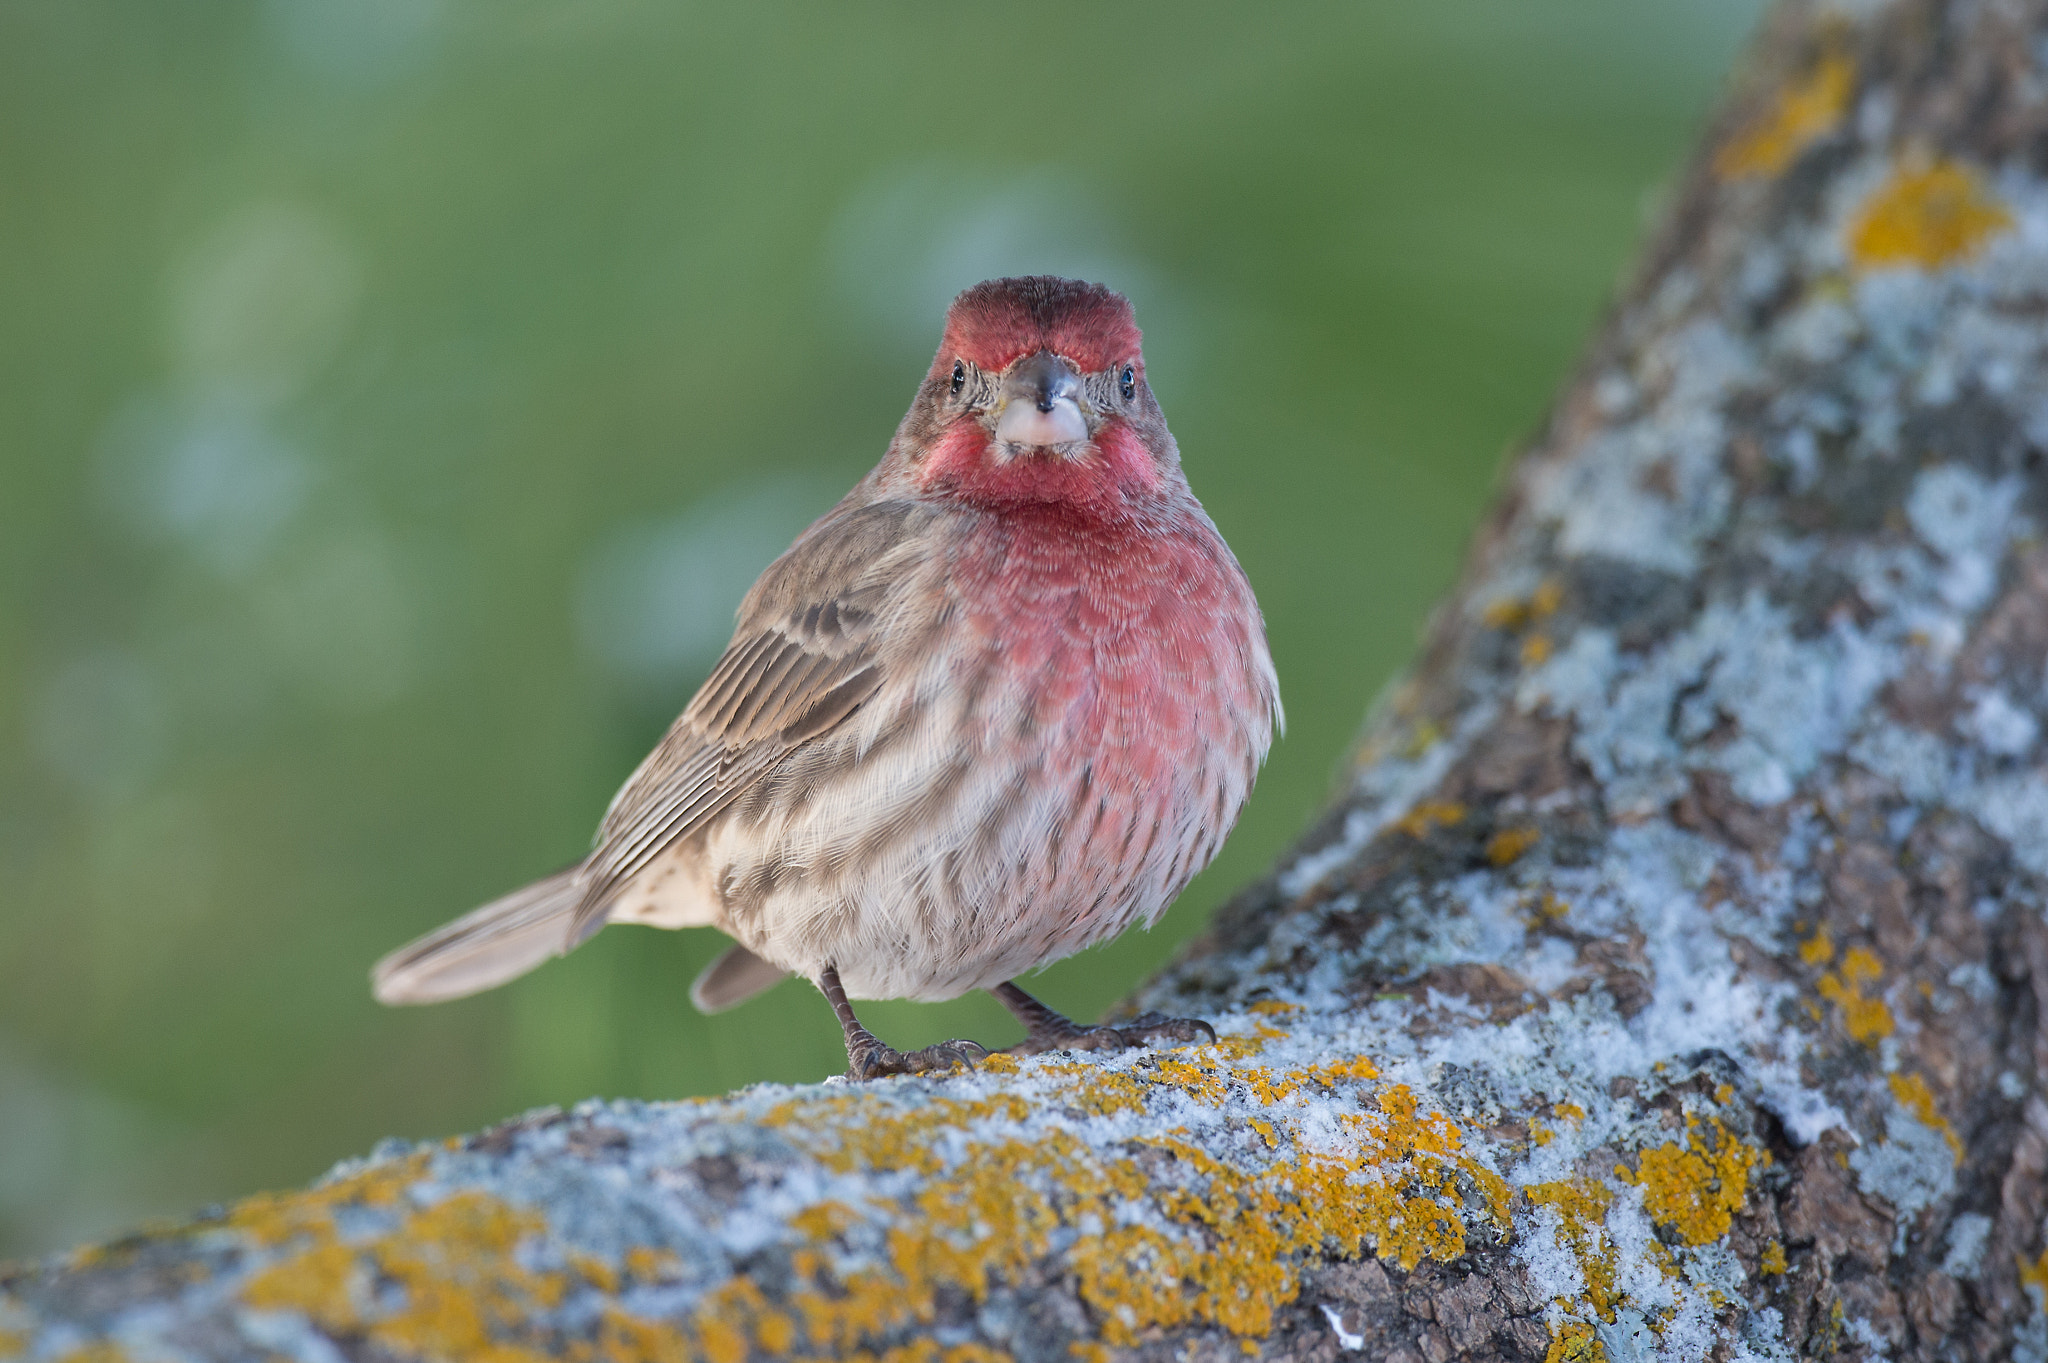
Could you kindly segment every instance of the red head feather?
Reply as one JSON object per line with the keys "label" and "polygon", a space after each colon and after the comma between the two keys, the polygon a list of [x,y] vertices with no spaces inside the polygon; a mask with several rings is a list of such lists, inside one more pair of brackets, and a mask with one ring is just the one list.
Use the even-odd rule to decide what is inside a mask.
{"label": "red head feather", "polygon": [[1022,356],[1047,348],[1073,362],[1083,372],[1100,372],[1127,361],[1140,363],[1140,332],[1127,299],[1105,287],[1046,275],[990,280],[960,293],[950,308],[934,375],[948,369],[957,355],[986,371],[999,372]]}

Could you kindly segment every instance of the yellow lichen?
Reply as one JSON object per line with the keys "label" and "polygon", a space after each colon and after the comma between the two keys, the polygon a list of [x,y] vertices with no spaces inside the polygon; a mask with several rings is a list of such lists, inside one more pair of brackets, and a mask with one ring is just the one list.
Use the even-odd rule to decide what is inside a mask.
{"label": "yellow lichen", "polygon": [[1798,953],[1802,962],[1810,967],[1826,964],[1832,960],[1834,952],[1834,945],[1826,926],[1819,926],[1812,937],[1800,943]]}
{"label": "yellow lichen", "polygon": [[1309,1081],[1325,1087],[1333,1087],[1336,1083],[1346,1080],[1370,1080],[1379,1078],[1379,1070],[1368,1057],[1360,1056],[1349,1060],[1320,1063],[1306,1067],[1302,1072]]}
{"label": "yellow lichen", "polygon": [[1261,1053],[1269,1040],[1286,1036],[1286,1032],[1261,1026],[1257,1028],[1253,1034],[1224,1036],[1208,1048],[1222,1059],[1232,1061],[1249,1059]]}
{"label": "yellow lichen", "polygon": [[2032,1291],[2038,1308],[2048,1312],[2048,1249],[2044,1249],[2041,1255],[2031,1261],[2022,1256],[2015,1256],[2020,1285],[2024,1291]]}
{"label": "yellow lichen", "polygon": [[840,1202],[829,1200],[811,1205],[790,1217],[790,1226],[813,1241],[823,1241],[835,1238],[859,1220],[858,1214],[851,1208]]}
{"label": "yellow lichen", "polygon": [[1855,947],[1844,956],[1840,974],[1831,971],[1824,974],[1817,983],[1818,993],[1841,1009],[1843,1027],[1854,1040],[1873,1045],[1892,1033],[1896,1024],[1888,1007],[1882,1000],[1865,995],[1865,986],[1878,980],[1883,974],[1883,964],[1864,947]]}
{"label": "yellow lichen", "polygon": [[1570,904],[1552,892],[1544,892],[1535,902],[1526,904],[1522,916],[1526,927],[1531,931],[1537,931],[1564,918],[1570,912]]}
{"label": "yellow lichen", "polygon": [[1152,1083],[1173,1088],[1206,1105],[1218,1105],[1227,1097],[1230,1082],[1225,1072],[1214,1066],[1195,1063],[1163,1056],[1154,1062],[1149,1078]]}
{"label": "yellow lichen", "polygon": [[676,1326],[666,1322],[643,1319],[626,1312],[612,1303],[601,1310],[597,1323],[595,1348],[587,1352],[575,1349],[569,1356],[581,1360],[601,1360],[605,1363],[693,1363],[708,1356],[709,1351],[693,1345]]}
{"label": "yellow lichen", "polygon": [[567,1285],[560,1274],[532,1273],[520,1265],[513,1251],[522,1238],[544,1229],[540,1216],[481,1192],[456,1193],[411,1215],[400,1232],[377,1243],[374,1255],[382,1275],[405,1289],[406,1305],[378,1325],[373,1336],[387,1348],[424,1357],[480,1356],[490,1348],[496,1335],[559,1303]]}
{"label": "yellow lichen", "polygon": [[772,1354],[786,1355],[797,1338],[797,1325],[781,1308],[769,1303],[753,1280],[737,1276],[722,1284],[697,1305],[692,1318],[698,1355],[710,1363],[745,1363],[755,1343]]}
{"label": "yellow lichen", "polygon": [[1146,1104],[1146,1086],[1136,1077],[1127,1073],[1102,1073],[1085,1064],[1056,1062],[1045,1066],[1046,1072],[1055,1076],[1080,1081],[1092,1075],[1098,1076],[1095,1083],[1079,1083],[1062,1099],[1078,1111],[1107,1116],[1119,1112],[1143,1112]]}
{"label": "yellow lichen", "polygon": [[625,1251],[624,1260],[626,1271],[636,1279],[646,1283],[658,1283],[672,1280],[679,1275],[681,1263],[672,1251],[642,1246],[632,1246]]}
{"label": "yellow lichen", "polygon": [[1733,1215],[1745,1205],[1751,1170],[1761,1162],[1763,1152],[1736,1139],[1718,1118],[1711,1118],[1711,1139],[1702,1139],[1701,1123],[1689,1118],[1686,1146],[1670,1143],[1642,1150],[1636,1171],[1617,1165],[1615,1177],[1642,1187],[1645,1210],[1653,1221],[1674,1231],[1685,1244],[1696,1247],[1721,1238],[1730,1231]]}
{"label": "yellow lichen", "polygon": [[1577,1104],[1562,1101],[1551,1104],[1553,1113],[1560,1120],[1575,1123],[1582,1122],[1587,1115],[1586,1110]]}
{"label": "yellow lichen", "polygon": [[90,1244],[74,1249],[64,1256],[66,1267],[74,1271],[84,1270],[96,1266],[113,1258],[116,1252],[112,1246],[101,1244]]}
{"label": "yellow lichen", "polygon": [[1554,650],[1554,645],[1548,635],[1543,633],[1533,633],[1524,638],[1518,650],[1519,662],[1526,667],[1538,667],[1549,659]]}
{"label": "yellow lichen", "polygon": [[[404,1358],[490,1358],[493,1363],[521,1363],[546,1357],[546,1351],[515,1339],[534,1314],[559,1302],[565,1286],[560,1275],[535,1273],[520,1265],[512,1251],[522,1238],[543,1228],[539,1217],[480,1192],[459,1192],[408,1215],[395,1231],[360,1245],[340,1240],[333,1229],[315,1233],[313,1245],[252,1277],[243,1287],[242,1299],[253,1308],[296,1310],[332,1333],[362,1335],[381,1348]],[[369,1287],[375,1276],[399,1285],[403,1299],[392,1309],[373,1305]]]}
{"label": "yellow lichen", "polygon": [[353,1329],[359,1318],[357,1279],[364,1279],[363,1290],[367,1291],[367,1266],[359,1267],[355,1249],[341,1242],[319,1244],[275,1267],[259,1272],[243,1287],[243,1301],[259,1310],[294,1310],[330,1331]]}
{"label": "yellow lichen", "polygon": [[1504,867],[1516,861],[1540,840],[1540,833],[1530,826],[1499,830],[1489,840],[1485,849],[1488,860],[1496,867]]}
{"label": "yellow lichen", "polygon": [[1503,630],[1518,630],[1533,622],[1539,621],[1554,613],[1563,599],[1563,586],[1556,578],[1544,580],[1527,599],[1508,597],[1494,600],[1482,612],[1481,621],[1488,628]]}
{"label": "yellow lichen", "polygon": [[1442,728],[1433,721],[1425,719],[1416,725],[1405,744],[1401,748],[1402,755],[1410,760],[1422,756],[1435,746],[1443,737]]}
{"label": "yellow lichen", "polygon": [[1416,839],[1424,838],[1437,827],[1454,825],[1462,821],[1468,812],[1465,806],[1459,802],[1430,800],[1419,803],[1394,825],[1397,829]]}
{"label": "yellow lichen", "polygon": [[1559,1217],[1562,1240],[1576,1261],[1586,1285],[1587,1305],[1601,1320],[1611,1320],[1615,1299],[1614,1282],[1616,1270],[1613,1248],[1605,1239],[1604,1218],[1613,1194],[1600,1183],[1582,1178],[1530,1185],[1522,1191],[1532,1205],[1552,1207]]}
{"label": "yellow lichen", "polygon": [[331,1231],[333,1212],[342,1207],[389,1208],[397,1205],[407,1188],[421,1176],[427,1157],[417,1153],[406,1159],[372,1166],[353,1175],[303,1191],[288,1193],[263,1193],[249,1197],[231,1208],[225,1224],[260,1247],[277,1247],[304,1235]]}
{"label": "yellow lichen", "polygon": [[[540,1215],[477,1190],[458,1190],[422,1207],[412,1205],[405,1192],[424,1173],[424,1155],[370,1169],[305,1193],[257,1196],[232,1209],[225,1223],[275,1256],[241,1285],[241,1300],[254,1309],[294,1311],[333,1336],[365,1341],[381,1354],[403,1359],[528,1363],[565,1356],[586,1363],[742,1363],[755,1349],[785,1356],[798,1339],[797,1323],[747,1279],[732,1279],[706,1295],[687,1322],[640,1319],[615,1301],[624,1277],[649,1284],[674,1278],[680,1266],[672,1252],[640,1245],[625,1251],[622,1271],[588,1254],[566,1253],[567,1270],[543,1270],[526,1265],[519,1248],[546,1229]],[[565,1341],[543,1324],[547,1313],[581,1284],[611,1298],[598,1309],[594,1341]],[[380,1212],[387,1229],[343,1231],[342,1221]],[[834,1224],[833,1203],[811,1209],[820,1228]]]}
{"label": "yellow lichen", "polygon": [[1303,1011],[1302,1005],[1275,999],[1265,999],[1252,1003],[1248,1010],[1254,1014],[1279,1017]]}
{"label": "yellow lichen", "polygon": [[1940,1131],[1951,1150],[1954,1163],[1960,1168],[1965,1154],[1963,1143],[1948,1120],[1940,1114],[1926,1080],[1918,1074],[1895,1073],[1888,1077],[1889,1087],[1896,1100],[1914,1114],[1924,1125]]}
{"label": "yellow lichen", "polygon": [[763,1350],[774,1356],[786,1356],[797,1339],[796,1325],[789,1317],[778,1312],[767,1312],[758,1317],[755,1326],[755,1336]]}
{"label": "yellow lichen", "polygon": [[114,1340],[97,1340],[66,1352],[58,1356],[54,1363],[130,1363],[129,1356]]}
{"label": "yellow lichen", "polygon": [[1544,1363],[1605,1363],[1606,1354],[1591,1325],[1575,1321],[1562,1321],[1552,1325],[1552,1340]]}
{"label": "yellow lichen", "polygon": [[1753,176],[1775,177],[1790,167],[1805,150],[1832,132],[1840,124],[1855,86],[1855,62],[1844,53],[1828,52],[1810,70],[1778,92],[1769,107],[1717,152],[1712,168],[1724,180]]}
{"label": "yellow lichen", "polygon": [[1902,163],[1862,206],[1849,230],[1848,247],[1854,262],[1865,268],[1912,266],[1932,269],[1974,256],[1990,239],[2013,226],[2012,212],[1989,191],[1975,169],[1947,159],[1924,164]]}
{"label": "yellow lichen", "polygon": [[595,1255],[572,1252],[565,1256],[568,1262],[585,1281],[603,1293],[614,1296],[619,1290],[621,1285],[620,1274],[611,1264]]}
{"label": "yellow lichen", "polygon": [[1780,1276],[1787,1272],[1789,1265],[1785,1249],[1781,1241],[1773,1238],[1766,1246],[1760,1257],[1759,1271],[1770,1276]]}
{"label": "yellow lichen", "polygon": [[1846,1331],[1847,1319],[1846,1310],[1841,1300],[1838,1298],[1831,1303],[1827,1319],[1823,1327],[1809,1333],[1808,1345],[1812,1352],[1811,1356],[1830,1357],[1838,1352],[1842,1338]]}
{"label": "yellow lichen", "polygon": [[[1240,1168],[1170,1133],[1140,1138],[1126,1153],[1104,1152],[1057,1127],[1026,1140],[994,1134],[989,1124],[1015,1122],[1022,1114],[1011,1097],[933,1100],[914,1109],[877,1110],[851,1095],[786,1103],[768,1116],[830,1168],[846,1172],[914,1171],[922,1175],[909,1217],[887,1224],[888,1265],[841,1272],[818,1253],[800,1253],[792,1265],[804,1286],[790,1296],[814,1347],[846,1353],[888,1332],[929,1322],[949,1289],[981,1301],[998,1281],[1016,1281],[1066,1231],[1065,1265],[1112,1345],[1133,1344],[1144,1331],[1202,1322],[1247,1338],[1268,1332],[1275,1310],[1298,1294],[1301,1262],[1322,1252],[1349,1257],[1372,1251],[1410,1270],[1425,1259],[1450,1260],[1465,1251],[1464,1200],[1475,1195],[1502,1233],[1511,1222],[1505,1182],[1463,1152],[1461,1132],[1440,1113],[1424,1113],[1411,1089],[1394,1085],[1375,1094],[1376,1108],[1340,1118],[1346,1146],[1337,1152],[1305,1145],[1285,1116],[1251,1123],[1275,1158],[1266,1167]],[[1377,1078],[1371,1060],[1362,1057],[1283,1071],[1167,1057],[1125,1073],[1062,1065],[1044,1067],[1068,1084],[1062,1101],[1078,1109],[1122,1110],[1166,1089],[1212,1105],[1236,1091],[1271,1104],[1304,1089]],[[1149,1200],[1158,1216],[1134,1221],[1126,1211]]]}
{"label": "yellow lichen", "polygon": [[1518,598],[1499,598],[1491,603],[1483,610],[1481,617],[1482,624],[1491,629],[1507,630],[1518,629],[1527,622],[1529,615],[1528,604]]}
{"label": "yellow lichen", "polygon": [[[1276,1311],[1299,1296],[1302,1268],[1320,1259],[1377,1255],[1405,1269],[1462,1256],[1474,1231],[1504,1241],[1513,1223],[1508,1185],[1466,1150],[1464,1132],[1405,1085],[1384,1085],[1370,1057],[1344,1054],[1305,1065],[1257,1065],[1221,1045],[1150,1055],[1117,1070],[1076,1062],[1034,1062],[1029,1071],[1050,1085],[966,1098],[932,1093],[909,1105],[878,1089],[805,1094],[770,1111],[763,1120],[836,1173],[913,1175],[909,1191],[872,1202],[849,1196],[802,1205],[789,1217],[788,1270],[772,1302],[753,1278],[734,1277],[709,1289],[678,1319],[649,1319],[626,1307],[635,1286],[676,1280],[682,1267],[671,1251],[641,1245],[604,1258],[559,1244],[540,1214],[481,1190],[437,1184],[428,1153],[369,1167],[308,1192],[248,1199],[219,1222],[256,1257],[239,1297],[248,1308],[293,1312],[348,1346],[403,1360],[497,1363],[742,1363],[756,1357],[822,1356],[906,1363],[993,1363],[1003,1355],[971,1346],[944,1348],[921,1337],[950,1300],[985,1300],[999,1284],[1029,1281],[1054,1251],[1109,1346],[1130,1346],[1155,1329],[1210,1325],[1248,1342],[1271,1331]],[[1164,1117],[1191,1104],[1234,1107],[1229,1120],[1249,1137],[1221,1158]],[[1103,1146],[1040,1116],[1049,1107],[1068,1114],[1154,1112],[1142,1136]],[[573,1327],[555,1320],[573,1293],[580,1303]],[[1309,1099],[1325,1117],[1301,1122]]]}

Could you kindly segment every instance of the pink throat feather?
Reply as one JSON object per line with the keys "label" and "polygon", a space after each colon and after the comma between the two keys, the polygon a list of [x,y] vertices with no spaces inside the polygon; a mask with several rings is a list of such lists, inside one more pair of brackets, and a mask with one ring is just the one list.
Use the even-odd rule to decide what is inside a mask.
{"label": "pink throat feather", "polygon": [[1106,421],[1083,452],[1069,456],[1036,450],[1020,450],[1006,457],[979,422],[962,418],[946,429],[935,442],[919,473],[919,484],[924,491],[987,507],[1045,504],[1066,506],[1090,519],[1113,520],[1130,514],[1130,500],[1158,493],[1163,483],[1158,467],[1140,438],[1120,419]]}

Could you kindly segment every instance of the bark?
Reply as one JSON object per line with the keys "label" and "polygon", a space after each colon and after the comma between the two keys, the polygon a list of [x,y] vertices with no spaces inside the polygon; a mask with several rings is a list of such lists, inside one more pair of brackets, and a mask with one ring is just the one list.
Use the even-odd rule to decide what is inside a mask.
{"label": "bark", "polygon": [[1317,828],[1132,1005],[1211,1016],[1218,1047],[1007,1061],[943,1079],[754,1089],[721,1100],[542,1111],[465,1141],[384,1149],[307,1190],[252,1201],[0,1278],[0,1356],[609,1359],[867,1356],[922,1360],[1287,1357],[1400,1359],[2048,1358],[2048,1108],[2038,1082],[2048,1038],[2048,761],[2039,734],[2048,695],[2048,0],[1780,7],[1639,268],[1542,436],[1516,465],[1414,672],[1371,719],[1344,791]]}

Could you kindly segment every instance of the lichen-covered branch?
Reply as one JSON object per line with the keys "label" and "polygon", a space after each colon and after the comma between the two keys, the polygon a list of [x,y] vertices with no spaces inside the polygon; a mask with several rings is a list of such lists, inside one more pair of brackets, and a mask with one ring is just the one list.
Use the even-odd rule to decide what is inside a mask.
{"label": "lichen-covered branch", "polygon": [[1489,522],[1413,676],[1370,723],[1350,784],[1303,845],[1134,1003],[1217,1018],[1218,1045],[1107,1057],[997,1058],[975,1073],[534,1114],[464,1142],[383,1150],[307,1191],[272,1196],[0,1277],[0,1357],[141,1358],[740,1360],[787,1356],[930,1360],[1260,1357],[1567,1360],[2048,1357],[2048,1104],[2039,1086],[2048,1038],[2048,539],[2048,0],[1781,6],[1624,298]]}

